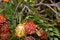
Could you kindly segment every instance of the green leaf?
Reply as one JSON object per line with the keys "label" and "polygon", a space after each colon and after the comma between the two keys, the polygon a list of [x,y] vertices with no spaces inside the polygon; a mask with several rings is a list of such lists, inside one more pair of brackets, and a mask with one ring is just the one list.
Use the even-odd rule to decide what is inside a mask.
{"label": "green leaf", "polygon": [[53,40],[52,36],[51,38],[50,36],[50,40]]}
{"label": "green leaf", "polygon": [[58,38],[54,38],[54,40],[60,40]]}
{"label": "green leaf", "polygon": [[60,12],[60,7],[58,7],[57,8]]}
{"label": "green leaf", "polygon": [[53,31],[53,28],[49,28],[49,31]]}
{"label": "green leaf", "polygon": [[23,14],[21,11],[19,14],[19,22],[20,24],[23,20],[24,15]]}
{"label": "green leaf", "polygon": [[4,10],[0,8],[0,13]]}

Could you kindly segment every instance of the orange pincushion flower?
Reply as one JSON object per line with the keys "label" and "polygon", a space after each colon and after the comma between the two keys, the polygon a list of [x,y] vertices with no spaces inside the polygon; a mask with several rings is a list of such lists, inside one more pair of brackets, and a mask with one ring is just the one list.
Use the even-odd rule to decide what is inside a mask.
{"label": "orange pincushion flower", "polygon": [[4,16],[2,15],[0,15],[0,23],[2,23],[6,22],[6,20]]}
{"label": "orange pincushion flower", "polygon": [[36,24],[35,24],[31,21],[27,22],[25,24],[26,33],[31,35],[35,33],[36,31],[36,26],[37,28]]}
{"label": "orange pincushion flower", "polygon": [[44,40],[46,39],[46,33],[45,32],[42,28],[39,30],[41,35],[40,36],[41,39]]}
{"label": "orange pincushion flower", "polygon": [[4,16],[2,15],[0,15],[0,40],[8,40],[9,34],[9,28],[7,22],[6,24],[6,20]]}
{"label": "orange pincushion flower", "polygon": [[4,0],[4,2],[8,3],[10,1],[8,0]]}

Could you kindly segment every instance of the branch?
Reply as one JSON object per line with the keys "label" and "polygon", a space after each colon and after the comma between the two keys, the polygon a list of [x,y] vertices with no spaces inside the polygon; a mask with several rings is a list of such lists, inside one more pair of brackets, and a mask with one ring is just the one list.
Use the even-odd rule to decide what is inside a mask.
{"label": "branch", "polygon": [[28,11],[31,12],[33,11],[31,10],[30,9],[28,6],[25,6]]}
{"label": "branch", "polygon": [[23,7],[22,12],[24,11],[26,7]]}
{"label": "branch", "polygon": [[49,7],[52,11],[56,13],[56,15],[60,16],[58,13],[58,12],[48,5],[46,6]]}
{"label": "branch", "polygon": [[41,0],[41,3],[45,1],[43,0]]}
{"label": "branch", "polygon": [[[36,4],[34,6],[40,6],[40,5],[43,5],[49,7],[52,11],[56,13],[56,15],[60,16],[57,11],[55,10],[51,6],[56,6],[56,7],[58,6],[57,4],[60,4],[60,2],[57,3],[54,3],[54,4],[45,4],[40,2],[39,4]],[[59,6],[60,6],[60,5]]]}
{"label": "branch", "polygon": [[[55,2],[54,0],[54,2],[51,0],[49,0],[53,5]],[[53,8],[56,10],[56,9],[55,5]]]}
{"label": "branch", "polygon": [[32,12],[32,10],[29,10],[31,9],[27,6],[25,4],[22,10],[22,12],[25,11],[25,7],[29,12]]}
{"label": "branch", "polygon": [[19,2],[15,9],[14,14],[15,14],[20,4],[20,2]]}
{"label": "branch", "polygon": [[51,0],[48,0],[52,3],[55,3]]}
{"label": "branch", "polygon": [[11,19],[14,20],[16,13],[17,10],[20,4],[20,2],[19,2],[15,9],[13,18]]}
{"label": "branch", "polygon": [[59,3],[60,5],[60,2],[52,4],[46,4],[41,2],[32,6],[36,6],[45,5],[55,6],[60,6]]}

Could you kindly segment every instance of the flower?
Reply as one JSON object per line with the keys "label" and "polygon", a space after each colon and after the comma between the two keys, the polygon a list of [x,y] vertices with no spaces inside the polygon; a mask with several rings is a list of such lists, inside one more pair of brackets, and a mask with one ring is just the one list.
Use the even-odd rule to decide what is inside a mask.
{"label": "flower", "polygon": [[4,0],[4,2],[8,3],[10,1],[8,0]]}
{"label": "flower", "polygon": [[9,32],[5,33],[2,33],[0,34],[1,40],[8,40],[9,34]]}
{"label": "flower", "polygon": [[35,24],[31,21],[25,23],[25,27],[26,33],[31,35],[35,33],[36,31],[36,24]]}
{"label": "flower", "polygon": [[40,33],[40,38],[43,39],[41,40],[46,39],[46,35],[45,31],[41,28],[39,31]]}
{"label": "flower", "polygon": [[15,35],[19,37],[21,37],[25,36],[25,31],[24,24],[18,24],[18,25],[15,30]]}
{"label": "flower", "polygon": [[2,25],[0,25],[1,27],[1,29],[0,29],[2,33],[6,33],[9,32],[9,28],[7,24],[5,23]]}
{"label": "flower", "polygon": [[9,34],[9,28],[7,24],[5,22],[4,24],[0,24],[0,39],[3,40],[8,40]]}
{"label": "flower", "polygon": [[0,23],[6,22],[6,20],[4,16],[2,15],[0,15]]}

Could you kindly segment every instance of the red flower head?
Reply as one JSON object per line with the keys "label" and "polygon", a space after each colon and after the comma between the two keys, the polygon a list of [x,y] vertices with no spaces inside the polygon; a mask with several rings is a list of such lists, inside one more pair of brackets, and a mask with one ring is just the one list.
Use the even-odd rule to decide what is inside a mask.
{"label": "red flower head", "polygon": [[0,30],[1,30],[2,33],[6,33],[9,32],[9,28],[7,24],[6,23],[2,25]]}
{"label": "red flower head", "polygon": [[42,28],[38,31],[40,31],[40,38],[43,40],[47,39],[46,38],[46,34]]}
{"label": "red flower head", "polygon": [[0,40],[8,40],[9,34],[9,32],[5,33],[1,33],[0,36]]}
{"label": "red flower head", "polygon": [[35,39],[31,36],[27,37],[26,36],[24,40],[33,40]]}
{"label": "red flower head", "polygon": [[3,40],[8,40],[9,34],[9,28],[7,24],[5,23],[2,25],[1,23],[0,27],[1,25],[0,32],[0,39]]}
{"label": "red flower head", "polygon": [[6,22],[6,20],[3,15],[0,15],[0,23]]}
{"label": "red flower head", "polygon": [[[0,15],[0,40],[8,40],[9,32],[9,28],[6,22],[6,18],[5,20],[4,16]],[[4,24],[4,22],[5,22],[5,23]]]}
{"label": "red flower head", "polygon": [[26,33],[31,35],[35,33],[36,31],[36,26],[33,22],[29,21],[28,23],[27,21],[25,25]]}

